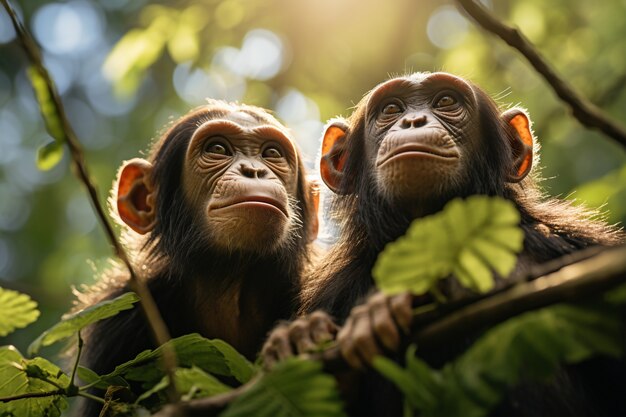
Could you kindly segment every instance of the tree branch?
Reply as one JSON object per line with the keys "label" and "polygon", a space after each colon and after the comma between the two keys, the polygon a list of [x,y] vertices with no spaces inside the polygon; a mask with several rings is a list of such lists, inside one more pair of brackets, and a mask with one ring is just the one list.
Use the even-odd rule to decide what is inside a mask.
{"label": "tree branch", "polygon": [[0,403],[8,402],[22,399],[31,398],[36,398],[52,396],[59,395],[65,395],[65,390],[61,389],[56,390],[47,392],[27,393],[17,395],[8,397],[0,397]]}
{"label": "tree branch", "polygon": [[[601,249],[593,248],[568,255],[537,267],[536,271],[549,271],[545,275],[527,282],[521,282],[495,294],[488,295],[484,298],[450,312],[448,306],[443,306],[439,309],[414,316],[410,340],[420,345],[420,351],[435,349],[458,340],[463,339],[481,329],[497,324],[522,313],[559,303],[577,301],[592,298],[617,286],[626,283],[626,245],[617,248]],[[257,381],[253,380],[231,392],[211,397],[179,403],[176,408],[167,406],[156,416],[163,417],[173,417],[173,410],[186,412],[190,416],[200,415],[213,416],[225,409],[227,405],[252,386]],[[336,345],[318,354],[311,355],[311,359],[323,361],[325,371],[336,373],[349,368]],[[572,260],[578,261],[569,265]]]}
{"label": "tree branch", "polygon": [[566,266],[559,270],[532,281],[518,284],[505,291],[463,308],[419,329],[412,339],[420,345],[420,349],[433,349],[448,343],[452,340],[462,338],[480,329],[497,324],[519,314],[558,303],[582,300],[596,296],[620,284],[626,283],[626,246],[608,249],[588,259]]}
{"label": "tree branch", "polygon": [[[78,140],[67,118],[64,107],[56,89],[55,85],[42,61],[40,50],[34,40],[20,21],[8,0],[0,0],[10,17],[21,45],[33,67],[45,80],[47,89],[63,128],[73,164],[75,173],[86,189],[93,208],[117,257],[126,265],[130,275],[129,285],[139,296],[141,305],[157,345],[162,345],[170,339],[169,332],[152,296],[144,282],[138,278],[123,246],[118,240],[112,227],[99,200],[96,187],[91,180],[82,149]],[[163,350],[163,359],[166,372],[172,381],[168,389],[168,395],[171,402],[177,401],[179,397],[174,385],[174,370],[176,366],[176,358],[173,348],[166,346]]]}
{"label": "tree branch", "polygon": [[502,23],[484,7],[473,0],[457,0],[458,4],[483,28],[499,37],[512,47],[518,50],[525,57],[538,73],[542,75],[560,99],[569,105],[575,118],[586,127],[597,129],[626,147],[626,131],[621,125],[605,116],[602,110],[576,92],[566,81],[562,79],[519,29],[513,28]]}

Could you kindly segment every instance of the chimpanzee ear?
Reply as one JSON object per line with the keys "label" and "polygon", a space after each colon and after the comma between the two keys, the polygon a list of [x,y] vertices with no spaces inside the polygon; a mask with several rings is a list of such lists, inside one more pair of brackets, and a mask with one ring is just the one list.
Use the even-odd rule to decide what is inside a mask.
{"label": "chimpanzee ear", "polygon": [[346,190],[340,190],[340,186],[344,175],[344,171],[345,162],[348,156],[346,142],[346,137],[349,129],[347,123],[342,119],[336,119],[327,125],[323,138],[320,165],[320,171],[321,177],[325,184],[335,193],[342,193]]}
{"label": "chimpanzee ear", "polygon": [[513,152],[513,166],[507,178],[507,182],[519,182],[530,172],[533,160],[533,137],[530,125],[530,120],[527,114],[521,109],[514,108],[504,112],[502,116],[507,123],[513,128],[514,132],[513,140],[511,144]]}
{"label": "chimpanzee ear", "polygon": [[310,220],[309,225],[309,242],[314,241],[317,237],[319,229],[319,209],[320,187],[318,181],[311,177],[309,177],[307,183],[308,181],[308,190],[310,205],[309,212],[310,210],[309,217]]}
{"label": "chimpanzee ear", "polygon": [[150,232],[153,228],[156,220],[154,202],[155,197],[153,184],[151,180],[152,164],[144,159],[136,158],[125,163],[118,174],[118,182],[117,207],[120,218],[132,229],[138,233],[143,234]]}

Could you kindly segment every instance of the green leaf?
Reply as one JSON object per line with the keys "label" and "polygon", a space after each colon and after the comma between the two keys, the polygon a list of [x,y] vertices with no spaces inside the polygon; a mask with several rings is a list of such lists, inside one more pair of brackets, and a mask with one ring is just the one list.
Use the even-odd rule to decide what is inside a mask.
{"label": "green leaf", "polygon": [[494,287],[494,272],[503,277],[509,276],[517,261],[517,255],[523,248],[523,233],[519,226],[520,216],[514,205],[509,201],[499,197],[473,196],[464,200],[456,199],[447,204],[440,213],[420,219],[414,220],[404,236],[386,246],[385,250],[380,254],[372,272],[378,287],[383,291],[391,294],[408,291],[418,295],[425,294],[435,286],[438,280],[454,275],[462,285],[475,291],[485,293]]}
{"label": "green leaf", "polygon": [[[212,375],[208,374],[198,367],[193,366],[192,368],[177,368],[174,375],[178,392],[182,395],[182,400],[189,400],[195,398],[203,398],[230,391],[232,388],[224,384]],[[164,376],[154,387],[144,393],[137,399],[136,404],[163,390],[169,385],[168,377]]]}
{"label": "green leaf", "polygon": [[83,383],[90,385],[96,388],[105,389],[110,386],[119,386],[128,387],[130,386],[126,380],[119,376],[109,377],[111,378],[101,377],[96,373],[90,369],[82,366],[78,366],[77,371],[77,375]]}
{"label": "green leaf", "polygon": [[220,415],[224,417],[248,416],[253,415],[258,417],[339,416],[345,415],[338,393],[335,378],[322,372],[320,363],[296,358],[292,358],[278,364],[271,372],[264,375],[247,391],[230,404],[228,408]]}
{"label": "green leaf", "polygon": [[63,154],[63,146],[56,142],[51,142],[39,148],[37,154],[37,167],[41,170],[50,170],[59,163],[62,158]]}
{"label": "green leaf", "polygon": [[[175,350],[179,366],[184,367],[196,366],[204,371],[215,375],[232,376],[242,383],[247,382],[255,372],[253,365],[226,342],[217,339],[211,340],[204,338],[198,334],[189,334],[172,340],[168,342]],[[146,382],[149,387],[161,380],[164,375],[162,364],[156,360],[161,357],[163,346],[153,350],[147,350],[139,354],[132,360],[120,365],[111,373],[105,376],[108,377],[120,375],[129,380]]]}
{"label": "green leaf", "polygon": [[520,381],[522,376],[542,380],[548,377],[563,363],[576,363],[598,354],[618,357],[621,353],[621,326],[618,312],[607,305],[557,305],[517,316],[491,329],[475,342],[467,351],[454,361],[445,365],[442,370],[431,369],[409,350],[407,354],[407,368],[403,369],[389,360],[376,359],[373,364],[375,368],[399,387],[412,407],[423,415],[468,416],[485,416],[502,398],[506,391]]}
{"label": "green leaf", "polygon": [[41,334],[36,340],[32,342],[28,349],[28,354],[33,355],[43,346],[47,346],[74,335],[83,328],[100,320],[111,317],[117,314],[121,311],[131,309],[134,303],[139,300],[135,293],[130,292],[121,295],[113,300],[106,300],[75,313],[66,316],[58,323]]}
{"label": "green leaf", "polygon": [[[69,385],[69,378],[55,365],[42,358],[35,358],[31,360],[24,359],[20,353],[12,346],[0,347],[0,398],[11,397],[24,394],[54,392],[60,388],[35,376],[44,377],[64,388]],[[67,401],[63,395],[52,395],[43,397],[28,398],[6,402],[0,402],[0,416],[42,416],[59,417],[63,409],[67,408]]]}
{"label": "green leaf", "polygon": [[40,313],[36,308],[38,304],[27,295],[23,294],[16,291],[0,288],[0,337],[6,336],[12,332],[17,328],[21,328],[25,327],[36,320],[39,317]]}
{"label": "green leaf", "polygon": [[61,160],[63,153],[63,149],[62,145],[67,141],[67,135],[64,129],[61,116],[51,93],[52,83],[44,67],[32,66],[28,69],[28,74],[32,84],[47,131],[56,141],[45,145],[38,150],[37,163],[39,169],[44,170],[48,170],[52,168]]}

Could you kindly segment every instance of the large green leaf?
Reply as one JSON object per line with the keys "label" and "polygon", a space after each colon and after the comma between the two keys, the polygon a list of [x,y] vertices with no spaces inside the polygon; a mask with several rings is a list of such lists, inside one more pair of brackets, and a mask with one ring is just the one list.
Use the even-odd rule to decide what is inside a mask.
{"label": "large green leaf", "polygon": [[616,314],[606,304],[602,307],[593,305],[585,306],[557,305],[515,317],[491,329],[466,352],[441,370],[430,369],[426,364],[414,356],[414,351],[407,350],[407,369],[402,368],[388,359],[378,358],[374,361],[374,367],[389,379],[393,381],[405,395],[411,406],[425,416],[443,415],[448,416],[484,416],[499,402],[507,390],[518,382],[522,376],[543,379],[551,375],[561,363],[576,363],[598,354],[617,356],[621,354],[621,326]]}
{"label": "large green leaf", "polygon": [[343,407],[337,391],[336,382],[333,377],[322,372],[320,363],[296,358],[292,358],[278,364],[271,372],[264,375],[256,384],[230,404],[230,406],[220,416],[224,417],[249,416],[266,417],[331,416],[344,416]]}
{"label": "large green leaf", "polygon": [[[44,393],[57,391],[58,387],[35,376],[43,377],[64,388],[69,385],[69,378],[55,365],[42,358],[35,358],[31,360],[24,359],[20,353],[12,346],[0,347],[0,397],[4,398],[33,393]],[[67,408],[67,401],[63,395],[51,395],[42,397],[28,398],[6,402],[0,402],[0,416],[40,416],[55,417],[60,416],[62,410]]]}
{"label": "large green leaf", "polygon": [[27,295],[11,290],[0,288],[0,337],[5,336],[12,332],[17,328],[22,328],[33,322],[39,317],[40,313],[36,308],[38,304]]}
{"label": "large green leaf", "polygon": [[394,242],[388,244],[377,260],[372,272],[378,287],[385,292],[393,294],[409,290],[417,295],[424,294],[433,288],[438,280],[453,274],[463,286],[479,292],[486,292],[494,287],[493,270],[499,275],[505,277],[514,269],[517,259],[517,255],[523,248],[523,233],[519,226],[520,216],[514,205],[509,201],[498,197],[472,196],[465,200],[456,199],[447,204],[442,211],[434,215],[413,221],[406,234]]}
{"label": "large green leaf", "polygon": [[[245,383],[251,378],[254,372],[254,366],[226,342],[217,339],[211,340],[204,338],[198,334],[190,334],[172,340],[168,342],[174,348],[179,366],[184,367],[190,367],[195,366],[211,374],[234,377],[240,382]],[[121,376],[129,380],[146,382],[149,387],[161,380],[164,375],[162,365],[157,359],[161,357],[163,346],[153,350],[147,350],[139,354],[132,360],[120,365],[105,377]]]}
{"label": "large green leaf", "polygon": [[113,300],[106,300],[80,311],[64,317],[61,321],[41,334],[36,340],[32,342],[28,349],[28,354],[33,355],[43,346],[47,346],[74,335],[83,328],[100,320],[111,317],[117,314],[121,311],[131,309],[134,303],[138,301],[138,296],[134,293],[130,292],[121,295]]}

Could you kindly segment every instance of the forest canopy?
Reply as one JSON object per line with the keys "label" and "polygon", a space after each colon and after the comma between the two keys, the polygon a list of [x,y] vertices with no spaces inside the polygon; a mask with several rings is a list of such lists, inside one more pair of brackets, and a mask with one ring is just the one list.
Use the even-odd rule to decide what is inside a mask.
{"label": "forest canopy", "polygon": [[[210,98],[247,103],[272,110],[276,117],[292,129],[309,169],[315,169],[324,123],[333,116],[349,114],[365,92],[390,76],[416,71],[445,71],[461,75],[482,86],[504,108],[521,104],[532,116],[534,132],[541,145],[542,186],[550,193],[603,210],[611,224],[626,221],[626,156],[621,145],[598,131],[585,128],[521,54],[497,37],[484,31],[452,2],[402,0],[389,4],[374,1],[206,0],[171,2],[80,0],[53,2],[23,0],[12,5],[40,47],[44,64],[56,84],[69,120],[81,144],[102,205],[106,207],[109,188],[122,161],[145,153],[167,124]],[[15,345],[24,353],[28,345],[72,306],[72,286],[91,285],[99,273],[109,266],[111,248],[87,197],[73,173],[69,152],[54,152],[54,138],[46,130],[27,69],[29,64],[6,11],[0,8],[0,244],[0,287],[25,293],[37,302],[41,315],[29,328],[2,338],[2,345]],[[626,4],[617,1],[600,7],[589,2],[558,0],[548,8],[539,0],[521,2],[481,1],[500,20],[521,30],[565,81],[608,116],[622,123],[626,101],[626,30],[623,20]],[[38,167],[37,157],[42,147],[60,158],[60,162]],[[43,353],[55,354],[59,346],[43,347]],[[330,240],[330,231],[322,229],[321,240]]]}

